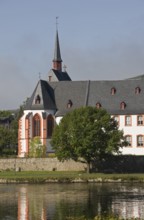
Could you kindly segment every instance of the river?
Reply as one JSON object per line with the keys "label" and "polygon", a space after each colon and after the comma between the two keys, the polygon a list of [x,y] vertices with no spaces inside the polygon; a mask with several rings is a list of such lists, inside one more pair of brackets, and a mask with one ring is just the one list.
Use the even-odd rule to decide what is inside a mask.
{"label": "river", "polygon": [[0,220],[64,220],[70,217],[85,216],[87,220],[91,220],[97,215],[111,214],[122,217],[126,219],[133,217],[134,218],[144,219],[144,184],[129,184],[115,183],[117,184],[109,183],[81,183],[65,184],[52,183],[48,184],[0,184]]}

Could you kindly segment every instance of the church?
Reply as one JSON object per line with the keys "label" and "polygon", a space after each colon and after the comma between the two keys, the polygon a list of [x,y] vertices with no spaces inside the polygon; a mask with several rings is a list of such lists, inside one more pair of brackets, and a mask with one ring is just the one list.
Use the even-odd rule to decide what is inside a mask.
{"label": "church", "polygon": [[54,127],[58,124],[63,116],[68,112],[83,106],[92,106],[98,108],[104,108],[118,123],[119,129],[123,130],[128,145],[122,149],[122,154],[133,155],[144,155],[144,75],[122,80],[98,81],[72,81],[66,70],[66,68],[62,69],[62,61],[59,40],[58,31],[56,31],[56,35],[54,53],[54,57],[52,63],[52,69],[49,71],[47,80],[39,80],[32,94],[26,103],[23,116],[19,119],[18,142],[18,157],[25,157],[29,151],[29,143],[32,138],[39,136],[43,145],[46,145],[47,151],[49,153],[53,152],[50,142]]}

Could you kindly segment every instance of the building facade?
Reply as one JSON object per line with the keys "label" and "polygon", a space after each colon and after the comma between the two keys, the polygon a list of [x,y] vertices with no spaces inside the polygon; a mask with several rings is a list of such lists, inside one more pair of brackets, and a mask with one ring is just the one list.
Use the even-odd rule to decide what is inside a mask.
{"label": "building facade", "polygon": [[48,75],[48,80],[39,80],[31,96],[28,100],[26,104],[23,116],[19,119],[18,146],[18,157],[25,157],[29,151],[29,143],[32,138],[36,136],[40,137],[42,144],[47,145],[47,152],[53,152],[50,143],[51,138],[54,126],[59,123],[62,117],[68,112],[83,106],[94,106],[97,108],[105,108],[109,114],[117,120],[119,128],[123,130],[126,139],[128,143],[128,146],[122,149],[122,154],[144,155],[144,76],[136,76],[138,77],[123,80],[99,81],[72,81],[66,70],[62,71],[62,62],[59,43],[58,30],[56,36],[54,53],[53,66]]}

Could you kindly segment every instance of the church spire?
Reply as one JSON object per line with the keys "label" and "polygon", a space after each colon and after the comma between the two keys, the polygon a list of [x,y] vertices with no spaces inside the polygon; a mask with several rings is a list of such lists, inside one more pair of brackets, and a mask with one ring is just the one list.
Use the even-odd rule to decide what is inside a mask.
{"label": "church spire", "polygon": [[55,45],[54,55],[53,64],[53,69],[57,70],[62,71],[62,61],[61,56],[59,43],[58,30],[56,30],[56,34]]}

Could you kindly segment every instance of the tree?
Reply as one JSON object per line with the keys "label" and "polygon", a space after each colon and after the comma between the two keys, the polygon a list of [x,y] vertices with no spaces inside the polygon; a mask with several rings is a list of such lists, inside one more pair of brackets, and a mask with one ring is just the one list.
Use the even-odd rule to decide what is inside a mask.
{"label": "tree", "polygon": [[59,125],[57,125],[53,132],[51,144],[59,160],[62,161],[70,159],[70,158],[76,161],[80,160],[82,158],[87,164],[87,172],[90,172],[90,166],[93,161],[100,157],[104,157],[107,155],[116,153],[116,154],[120,152],[120,148],[126,144],[124,140],[123,133],[122,131],[118,130],[118,126],[116,121],[103,109],[97,109],[94,107],[82,107],[71,112],[66,114],[62,119]]}
{"label": "tree", "polygon": [[20,109],[16,111],[0,111],[0,154],[6,156],[11,155],[15,155],[17,154],[18,138],[18,121],[21,116],[23,113],[23,108],[24,107],[20,106]]}
{"label": "tree", "polygon": [[29,154],[28,152],[28,157],[38,158],[45,157],[46,155],[46,146],[44,145],[42,145],[40,138],[41,137],[35,137],[30,141]]}

